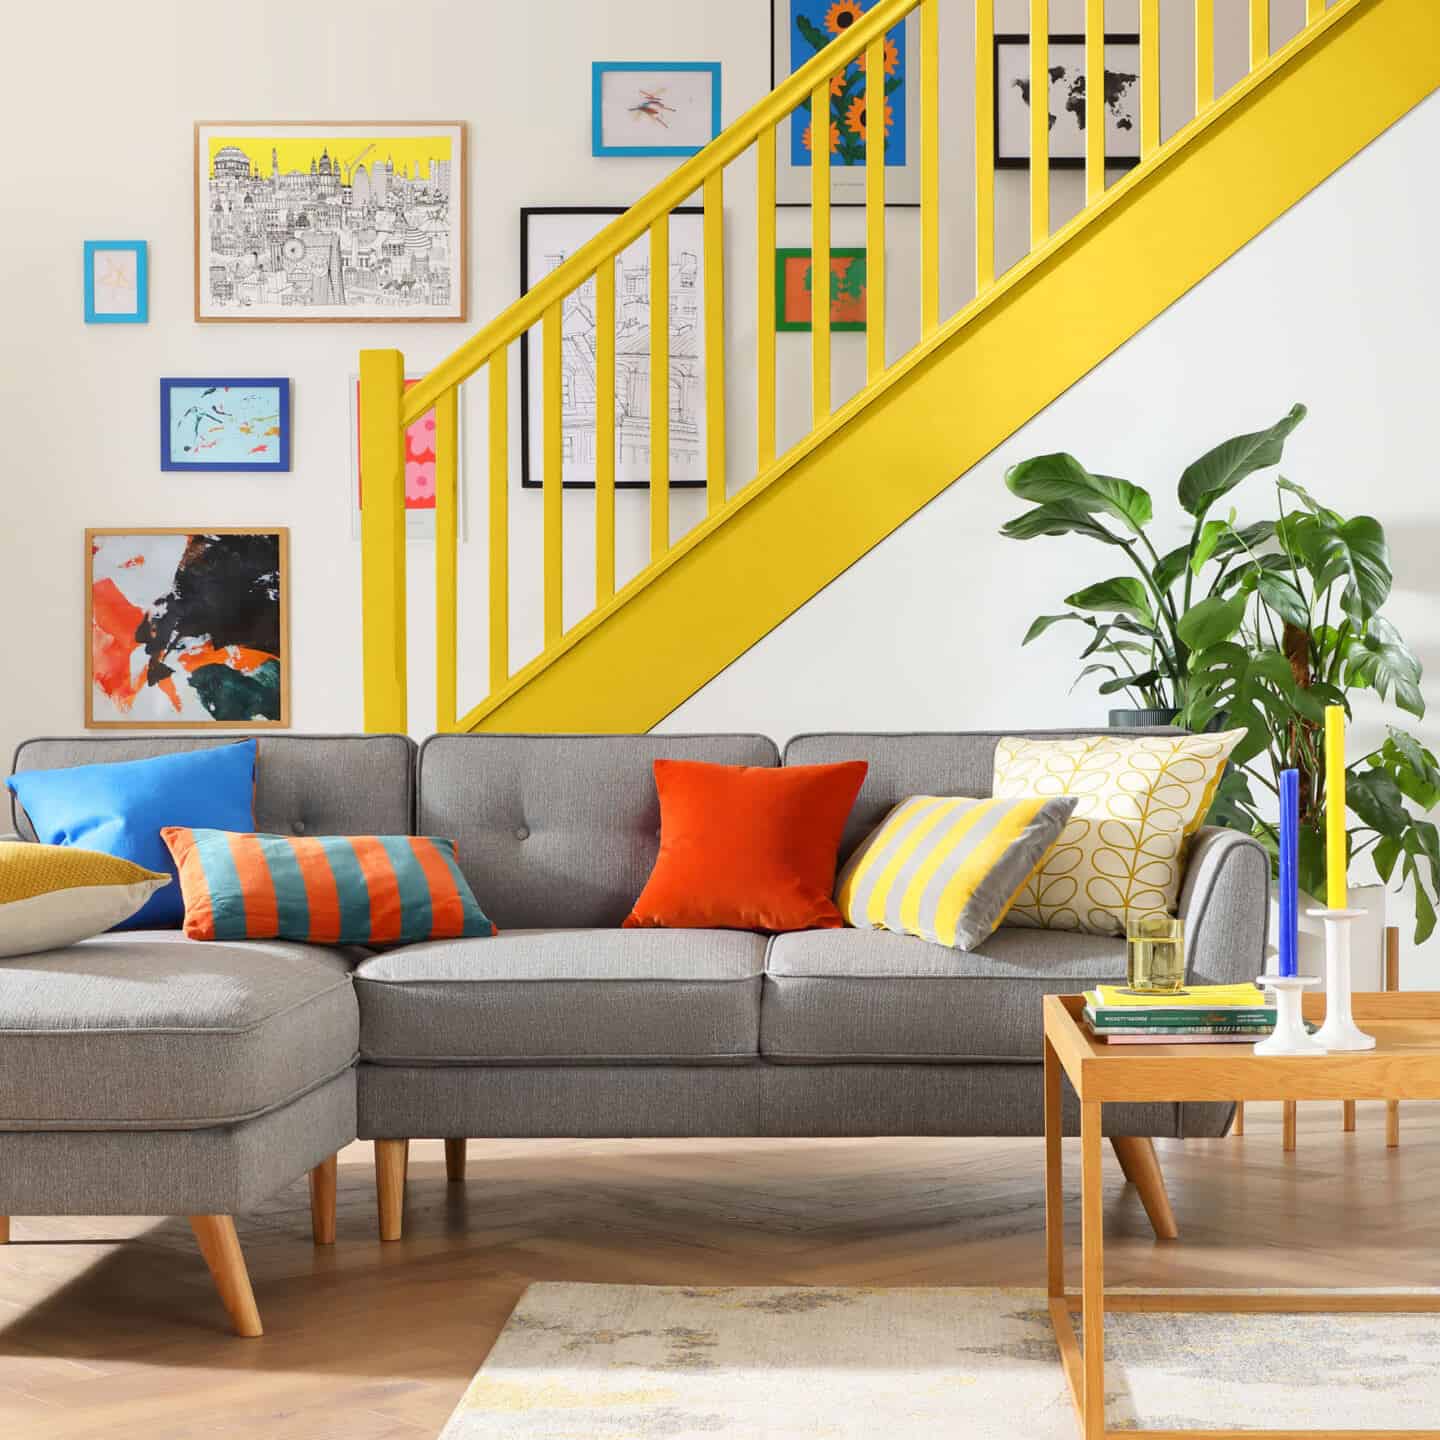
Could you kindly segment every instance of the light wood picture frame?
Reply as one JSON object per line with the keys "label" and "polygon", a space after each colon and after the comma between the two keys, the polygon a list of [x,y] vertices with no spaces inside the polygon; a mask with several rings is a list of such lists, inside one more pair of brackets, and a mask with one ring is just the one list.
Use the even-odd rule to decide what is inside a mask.
{"label": "light wood picture frame", "polygon": [[85,723],[86,729],[193,730],[288,728],[290,724],[289,531],[287,527],[129,527],[86,528],[84,559],[85,614],[84,651]]}
{"label": "light wood picture frame", "polygon": [[194,127],[194,318],[201,323],[463,322],[467,317],[467,146],[465,122],[197,122]]}

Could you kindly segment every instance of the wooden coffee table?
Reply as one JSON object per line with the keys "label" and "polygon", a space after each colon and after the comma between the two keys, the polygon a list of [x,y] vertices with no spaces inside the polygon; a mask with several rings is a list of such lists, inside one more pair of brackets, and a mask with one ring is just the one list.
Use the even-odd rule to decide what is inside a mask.
{"label": "wooden coffee table", "polygon": [[[1108,1103],[1440,1099],[1440,993],[1397,992],[1354,996],[1356,1022],[1378,1039],[1376,1050],[1314,1057],[1256,1057],[1250,1045],[1110,1046],[1090,1035],[1082,1023],[1083,996],[1048,996],[1044,998],[1046,1179],[1046,1230],[1049,1312],[1084,1440],[1123,1434],[1127,1440],[1175,1440],[1179,1436],[1305,1436],[1352,1440],[1378,1436],[1440,1439],[1440,1430],[1339,1430],[1107,1431],[1105,1427],[1104,1311],[1292,1313],[1335,1312],[1440,1312],[1440,1295],[1344,1295],[1305,1291],[1290,1293],[1184,1291],[1142,1295],[1105,1293],[1103,1273],[1101,1161],[1102,1107]],[[1061,1117],[1062,1071],[1076,1091],[1081,1111],[1082,1285],[1078,1293],[1066,1291],[1064,1280]],[[1323,996],[1306,996],[1306,1018],[1323,1019]],[[1081,1314],[1082,1348],[1071,1317],[1077,1310]]]}

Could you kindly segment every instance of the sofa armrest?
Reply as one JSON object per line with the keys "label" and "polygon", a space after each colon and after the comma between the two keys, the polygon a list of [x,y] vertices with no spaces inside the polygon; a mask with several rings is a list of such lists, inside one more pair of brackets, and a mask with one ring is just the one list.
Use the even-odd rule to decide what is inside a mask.
{"label": "sofa armrest", "polygon": [[1269,917],[1270,861],[1260,843],[1236,830],[1203,826],[1191,840],[1177,913],[1184,920],[1188,983],[1203,984],[1234,984],[1252,980],[1263,971]]}

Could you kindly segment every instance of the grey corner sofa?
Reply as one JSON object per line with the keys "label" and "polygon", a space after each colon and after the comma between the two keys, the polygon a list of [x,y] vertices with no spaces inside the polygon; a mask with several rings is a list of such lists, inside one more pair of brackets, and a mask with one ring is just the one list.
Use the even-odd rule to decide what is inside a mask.
{"label": "grey corner sofa", "polygon": [[[452,1179],[460,1176],[467,1137],[1022,1136],[1042,1133],[1041,997],[1124,976],[1124,940],[1005,927],[968,954],[885,933],[842,929],[784,934],[619,929],[657,857],[660,821],[651,763],[662,756],[766,767],[864,758],[870,768],[842,840],[841,862],[893,804],[913,793],[988,795],[998,733],[804,734],[784,748],[759,735],[435,735],[418,748],[401,736],[259,736],[256,828],[279,833],[423,833],[453,837],[462,869],[500,933],[493,939],[423,943],[370,953],[275,942],[197,944],[170,932],[120,932],[52,953],[0,962],[0,1215],[122,1213],[231,1217],[310,1169],[317,1240],[333,1236],[333,1153],[356,1136],[375,1141],[381,1237],[400,1238],[409,1139],[445,1138]],[[1259,973],[1266,935],[1270,868],[1259,845],[1236,832],[1204,829],[1192,839],[1180,903],[1193,982],[1236,982]],[[1219,1136],[1230,1124],[1228,1104],[1107,1106],[1106,1125],[1128,1175],[1159,1175],[1135,1149],[1156,1137]],[[138,758],[224,738],[28,740],[15,755],[16,770]],[[259,1327],[233,1228],[196,1226],[224,1300]],[[1167,1227],[1165,1197],[1141,1186],[1158,1234]],[[34,838],[18,809],[16,831]]]}

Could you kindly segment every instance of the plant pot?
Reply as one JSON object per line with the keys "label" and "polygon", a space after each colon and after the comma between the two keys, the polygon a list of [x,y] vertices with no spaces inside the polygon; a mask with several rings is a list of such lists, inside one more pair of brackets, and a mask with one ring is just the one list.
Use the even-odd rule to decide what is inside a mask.
{"label": "plant pot", "polygon": [[1108,715],[1108,725],[1113,729],[1168,727],[1172,725],[1179,712],[1172,708],[1159,708],[1157,709],[1112,709]]}
{"label": "plant pot", "polygon": [[[1386,924],[1386,888],[1379,883],[1351,888],[1348,893],[1349,908],[1366,912],[1351,924],[1351,942],[1353,988],[1354,992],[1377,991],[1384,988],[1384,931]],[[1307,914],[1307,910],[1319,908],[1320,903],[1302,891],[1299,898],[1298,939],[1298,968],[1302,976],[1325,977],[1325,947],[1323,921]],[[1271,892],[1269,928],[1270,948],[1274,947],[1278,933],[1278,898]],[[1267,949],[1267,971],[1276,966]]]}

